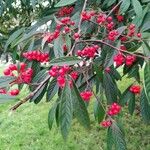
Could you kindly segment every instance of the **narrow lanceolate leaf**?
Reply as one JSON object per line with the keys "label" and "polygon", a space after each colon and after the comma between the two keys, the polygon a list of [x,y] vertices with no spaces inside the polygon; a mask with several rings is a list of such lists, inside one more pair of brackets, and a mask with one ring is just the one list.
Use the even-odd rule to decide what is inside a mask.
{"label": "narrow lanceolate leaf", "polygon": [[150,62],[147,62],[147,63],[144,69],[144,84],[145,88],[144,88],[149,102],[150,104]]}
{"label": "narrow lanceolate leaf", "polygon": [[134,10],[137,16],[140,17],[142,16],[143,11],[142,6],[139,1],[140,0],[132,0],[132,4],[134,8]]}
{"label": "narrow lanceolate leaf", "polygon": [[132,96],[132,99],[131,97],[128,103],[128,109],[130,114],[133,115],[133,113],[135,109],[135,96]]}
{"label": "narrow lanceolate leaf", "polygon": [[5,103],[13,100],[17,100],[18,98],[15,96],[11,96],[4,94],[0,94],[0,103]]}
{"label": "narrow lanceolate leaf", "polygon": [[120,128],[117,124],[113,122],[112,126],[110,127],[112,131],[112,135],[115,147],[116,147],[116,150],[126,150],[127,148],[126,147],[126,143],[124,138],[124,134],[122,132]]}
{"label": "narrow lanceolate leaf", "polygon": [[55,118],[56,110],[58,104],[56,102],[51,108],[49,111],[48,116],[48,124],[50,131],[52,128],[52,126]]}
{"label": "narrow lanceolate leaf", "polygon": [[86,128],[89,129],[90,125],[90,120],[87,109],[83,100],[81,97],[77,87],[76,87],[75,83],[73,83],[72,96],[73,101],[74,105],[74,114],[77,119],[80,123],[82,125]]}
{"label": "narrow lanceolate leaf", "polygon": [[150,104],[148,103],[148,99],[145,93],[144,89],[143,89],[141,94],[140,101],[140,106],[142,118],[144,122],[150,124]]}
{"label": "narrow lanceolate leaf", "polygon": [[5,50],[6,51],[9,45],[19,36],[25,31],[25,28],[22,28],[18,30],[13,33],[9,38],[6,43],[4,48]]}
{"label": "narrow lanceolate leaf", "polygon": [[11,76],[1,76],[0,79],[0,88],[3,88],[9,86],[10,83],[16,80],[16,78]]}
{"label": "narrow lanceolate leaf", "polygon": [[121,14],[127,11],[130,6],[131,1],[129,0],[123,0],[123,1],[120,7],[120,12]]}
{"label": "narrow lanceolate leaf", "polygon": [[116,84],[109,74],[105,73],[103,77],[103,81],[105,92],[105,93],[107,100],[107,101],[110,105],[111,103],[116,101],[117,100],[118,90],[118,89]]}
{"label": "narrow lanceolate leaf", "polygon": [[56,58],[50,61],[50,65],[53,65],[51,66],[55,65],[59,66],[68,65],[73,65],[81,62],[82,60],[77,57],[75,57],[68,56],[64,57]]}
{"label": "narrow lanceolate leaf", "polygon": [[32,101],[36,104],[38,104],[42,99],[46,91],[47,87],[47,84],[49,83],[45,83],[38,91],[31,99],[30,101]]}
{"label": "narrow lanceolate leaf", "polygon": [[48,102],[54,97],[57,92],[59,87],[58,86],[56,80],[57,79],[53,79],[50,83],[48,87],[46,97],[46,101]]}
{"label": "narrow lanceolate leaf", "polygon": [[100,68],[97,64],[93,64],[94,70],[96,72],[96,76],[98,80],[102,82],[103,76],[103,71],[102,67]]}
{"label": "narrow lanceolate leaf", "polygon": [[71,126],[71,124],[73,113],[73,105],[71,91],[69,83],[67,82],[65,86],[62,91],[60,102],[60,106],[59,117],[61,132],[64,139],[66,140]]}
{"label": "narrow lanceolate leaf", "polygon": [[54,53],[56,58],[58,58],[64,56],[64,52],[62,48],[62,47],[64,43],[63,38],[64,37],[60,36],[54,41]]}
{"label": "narrow lanceolate leaf", "polygon": [[105,115],[105,111],[101,104],[101,103],[96,100],[94,104],[94,115],[98,122],[99,123],[103,120]]}
{"label": "narrow lanceolate leaf", "polygon": [[60,7],[70,5],[76,2],[78,0],[61,0],[54,6],[56,7]]}
{"label": "narrow lanceolate leaf", "polygon": [[114,141],[112,134],[112,130],[110,126],[107,131],[107,150],[112,150],[113,149]]}

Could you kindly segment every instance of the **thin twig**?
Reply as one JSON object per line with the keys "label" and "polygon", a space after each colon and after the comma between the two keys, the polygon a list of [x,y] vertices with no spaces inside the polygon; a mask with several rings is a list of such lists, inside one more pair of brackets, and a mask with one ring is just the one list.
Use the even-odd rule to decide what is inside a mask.
{"label": "thin twig", "polygon": [[113,8],[106,17],[106,18],[110,16],[113,11],[124,1],[122,0],[116,5],[115,4],[115,8],[114,6]]}
{"label": "thin twig", "polygon": [[[83,16],[80,16],[80,18],[78,26],[78,34],[80,34],[81,30],[82,17]],[[82,10],[81,14],[82,14],[82,12],[84,12],[86,8],[87,2],[89,0],[85,0],[84,3]]]}
{"label": "thin twig", "polygon": [[46,80],[43,80],[37,88],[26,97],[18,102],[13,106],[9,109],[13,111],[14,111],[23,104],[25,103],[35,95],[39,90],[50,78],[50,76],[48,76],[44,79]]}
{"label": "thin twig", "polygon": [[[75,41],[70,51],[67,55],[67,56],[72,55],[73,51],[74,50],[77,43],[76,41]],[[78,25],[78,32],[76,33],[80,34],[81,30],[82,16],[80,16],[80,19]],[[85,0],[84,3],[81,13],[81,15],[83,11],[84,12],[86,8],[87,2],[89,0]]]}
{"label": "thin twig", "polygon": [[84,40],[78,41],[78,43],[87,42],[92,42],[101,43],[110,47],[120,52],[126,53],[132,55],[143,58],[144,59],[150,59],[150,57],[145,57],[147,56],[140,55],[127,51],[125,51],[110,44],[101,40],[95,40],[89,39],[91,40]]}

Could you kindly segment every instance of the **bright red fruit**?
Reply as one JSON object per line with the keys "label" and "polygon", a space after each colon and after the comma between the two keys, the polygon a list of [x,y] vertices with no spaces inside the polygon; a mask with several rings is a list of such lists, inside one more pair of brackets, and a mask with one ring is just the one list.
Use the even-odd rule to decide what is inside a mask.
{"label": "bright red fruit", "polygon": [[124,16],[120,15],[119,16],[118,14],[117,19],[119,22],[123,22],[124,20]]}
{"label": "bright red fruit", "polygon": [[100,126],[101,124],[101,126],[106,128],[111,126],[112,124],[113,123],[109,120],[104,120],[106,121],[101,122]]}
{"label": "bright red fruit", "polygon": [[120,54],[115,55],[114,57],[114,61],[116,64],[116,66],[120,66],[123,65],[123,64],[125,60],[124,56],[120,53]]}
{"label": "bright red fruit", "polygon": [[115,103],[113,103],[109,108],[107,114],[111,116],[119,114],[121,110],[121,106],[119,104]]}
{"label": "bright red fruit", "polygon": [[59,76],[57,79],[57,83],[60,88],[63,88],[65,85],[66,81],[64,76]]}
{"label": "bright red fruit", "polygon": [[19,90],[18,89],[14,89],[10,91],[10,95],[13,96],[15,96],[19,94]]}
{"label": "bright red fruit", "polygon": [[131,90],[129,91],[135,94],[140,94],[141,90],[141,87],[138,85],[132,85],[129,90]]}
{"label": "bright red fruit", "polygon": [[92,93],[91,91],[83,91],[85,92],[81,92],[80,95],[84,101],[88,102],[93,94]]}

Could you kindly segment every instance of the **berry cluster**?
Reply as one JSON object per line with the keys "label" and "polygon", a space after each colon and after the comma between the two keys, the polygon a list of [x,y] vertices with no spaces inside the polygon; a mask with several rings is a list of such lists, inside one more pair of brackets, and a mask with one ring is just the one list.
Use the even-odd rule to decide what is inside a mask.
{"label": "berry cluster", "polygon": [[60,34],[60,32],[57,28],[53,33],[50,33],[48,32],[43,35],[44,36],[43,40],[49,43],[50,43],[54,40],[57,39]]}
{"label": "berry cluster", "polygon": [[[74,80],[76,80],[78,76],[78,73],[76,71],[72,71],[71,73],[71,68],[69,66],[65,65],[61,67],[55,66],[53,66],[49,71],[49,75],[53,77],[57,77],[57,83],[59,87],[63,88],[65,86],[66,80],[65,74],[66,76],[66,74],[70,74],[71,78]],[[72,80],[69,81],[70,87],[72,84]]]}
{"label": "berry cluster", "polygon": [[63,24],[61,25],[74,25],[76,23],[70,20],[72,19],[69,17],[65,17],[63,18],[59,21]]}
{"label": "berry cluster", "polygon": [[87,20],[85,21],[91,20],[91,18],[95,15],[95,11],[91,11],[87,12],[88,11],[84,11],[81,13],[82,21],[83,21]]}
{"label": "berry cluster", "polygon": [[81,57],[94,58],[99,48],[99,46],[97,45],[93,45],[95,46],[86,47],[82,50],[78,50],[77,53],[77,55]]}
{"label": "berry cluster", "polygon": [[115,55],[113,59],[116,64],[117,67],[123,65],[123,64],[125,60],[124,55],[123,57],[122,53],[118,53],[120,54]]}
{"label": "berry cluster", "polygon": [[101,25],[101,24],[105,23],[106,19],[106,14],[101,13],[97,15],[97,17],[96,22]]}
{"label": "berry cluster", "polygon": [[109,108],[107,114],[111,116],[119,114],[121,110],[121,106],[116,103],[113,103]]}
{"label": "berry cluster", "polygon": [[[8,92],[9,95],[14,96],[18,95],[20,91],[17,89],[13,89]],[[7,93],[6,89],[2,88],[0,90],[0,94],[7,94]]]}
{"label": "berry cluster", "polygon": [[141,91],[141,87],[138,85],[132,85],[129,90],[131,90],[129,91],[135,94],[139,94]]}
{"label": "berry cluster", "polygon": [[120,53],[114,56],[114,62],[115,62],[117,67],[123,65],[124,63],[128,66],[130,66],[136,61],[136,57],[132,55],[123,56],[123,55],[124,54]]}
{"label": "berry cluster", "polygon": [[132,55],[127,55],[125,60],[125,64],[128,66],[130,66],[136,61],[136,57]]}
{"label": "berry cluster", "polygon": [[115,41],[117,36],[119,35],[117,34],[119,34],[117,30],[113,30],[109,32],[108,35],[108,39],[112,41]]}
{"label": "berry cluster", "polygon": [[23,53],[23,57],[24,57],[29,60],[29,61],[34,60],[41,62],[48,62],[49,60],[49,54],[47,53],[43,53],[39,51],[35,50],[33,51],[31,51]]}
{"label": "berry cluster", "polygon": [[112,124],[113,123],[109,120],[104,120],[106,121],[101,122],[100,126],[101,124],[101,126],[106,128],[111,126]]}
{"label": "berry cluster", "polygon": [[72,7],[63,7],[59,10],[57,14],[59,17],[63,17],[64,16],[69,15],[73,12],[74,8],[75,7],[70,6]]}
{"label": "berry cluster", "polygon": [[85,92],[81,92],[80,95],[84,101],[89,102],[89,101],[92,96],[93,95],[91,91],[83,91]]}
{"label": "berry cluster", "polygon": [[128,31],[128,36],[132,37],[136,35],[137,37],[140,38],[141,38],[142,34],[140,33],[138,33],[136,34],[136,28],[135,24],[131,24],[130,26],[129,24]]}
{"label": "berry cluster", "polygon": [[27,68],[26,70],[26,64],[22,62],[22,64],[21,62],[18,66],[18,68],[16,64],[11,64],[3,71],[4,75],[9,76],[15,76],[17,78],[15,82],[18,84],[21,83],[30,83],[32,79],[33,71],[31,68]]}

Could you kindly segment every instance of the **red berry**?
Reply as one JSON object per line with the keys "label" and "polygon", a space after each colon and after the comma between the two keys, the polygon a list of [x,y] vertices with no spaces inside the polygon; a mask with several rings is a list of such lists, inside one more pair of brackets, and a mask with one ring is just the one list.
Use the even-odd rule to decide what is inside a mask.
{"label": "red berry", "polygon": [[141,90],[141,87],[138,85],[132,85],[129,90],[131,90],[129,91],[135,94],[140,94]]}
{"label": "red berry", "polygon": [[88,102],[93,94],[92,93],[91,91],[83,91],[85,92],[81,92],[80,95],[84,101]]}
{"label": "red berry", "polygon": [[66,82],[65,77],[59,76],[57,79],[57,83],[59,87],[63,88],[64,87]]}
{"label": "red berry", "polygon": [[15,96],[19,94],[19,90],[18,89],[14,89],[10,91],[10,95]]}
{"label": "red berry", "polygon": [[73,36],[74,39],[77,40],[81,37],[80,36],[79,33],[75,33]]}
{"label": "red berry", "polygon": [[124,21],[124,16],[120,15],[118,15],[117,18],[118,21],[120,22]]}
{"label": "red berry", "polygon": [[4,75],[9,76],[11,74],[11,70],[7,68],[8,69],[6,69],[3,71]]}
{"label": "red berry", "polygon": [[142,34],[141,33],[137,33],[137,37],[140,38],[142,37]]}

